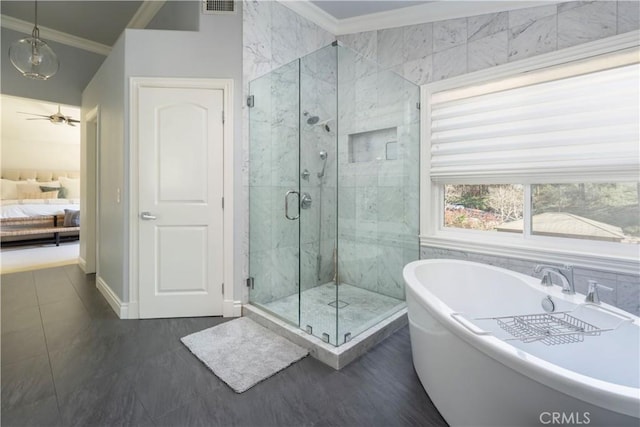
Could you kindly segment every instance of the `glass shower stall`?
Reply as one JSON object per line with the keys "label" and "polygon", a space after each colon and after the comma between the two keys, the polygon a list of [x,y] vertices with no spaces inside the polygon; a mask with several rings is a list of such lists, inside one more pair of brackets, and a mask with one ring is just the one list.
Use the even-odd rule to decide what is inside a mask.
{"label": "glass shower stall", "polygon": [[276,69],[250,83],[249,112],[249,202],[250,206],[249,267],[251,279],[250,303],[335,346],[343,344],[406,306],[402,270],[405,264],[419,258],[419,88],[391,70],[385,70],[337,42]]}

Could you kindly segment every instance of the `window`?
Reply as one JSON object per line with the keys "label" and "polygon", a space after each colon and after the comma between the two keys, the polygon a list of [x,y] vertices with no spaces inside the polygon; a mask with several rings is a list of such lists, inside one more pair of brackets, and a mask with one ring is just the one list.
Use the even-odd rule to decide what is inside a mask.
{"label": "window", "polygon": [[422,183],[421,228],[422,243],[461,249],[480,249],[504,247],[518,248],[520,256],[569,255],[587,265],[598,257],[618,260],[637,273],[640,236],[640,150],[640,72],[638,40],[623,34],[603,41],[423,86],[423,117]]}
{"label": "window", "polygon": [[[640,244],[640,206],[638,199],[640,183],[625,183],[547,184],[533,185],[509,184],[481,185],[444,185],[444,227],[451,228],[481,230],[522,234],[525,229],[525,205],[531,214],[527,219],[530,223],[530,235],[548,236],[610,242]],[[530,189],[530,204],[524,199],[525,188]]]}

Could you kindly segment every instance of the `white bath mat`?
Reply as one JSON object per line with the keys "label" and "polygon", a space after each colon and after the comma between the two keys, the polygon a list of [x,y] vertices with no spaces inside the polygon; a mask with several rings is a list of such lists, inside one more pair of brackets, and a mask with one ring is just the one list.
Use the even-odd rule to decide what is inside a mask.
{"label": "white bath mat", "polygon": [[306,356],[308,351],[265,328],[248,318],[242,317],[184,337],[180,339],[189,349],[198,358],[216,375],[237,393],[243,392]]}

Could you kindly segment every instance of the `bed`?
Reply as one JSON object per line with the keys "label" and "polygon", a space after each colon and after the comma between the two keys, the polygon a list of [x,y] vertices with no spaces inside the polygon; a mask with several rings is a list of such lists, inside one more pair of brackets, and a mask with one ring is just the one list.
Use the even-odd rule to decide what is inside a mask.
{"label": "bed", "polygon": [[0,203],[0,241],[3,246],[12,245],[49,242],[58,244],[65,240],[77,240],[79,236],[79,218],[80,196],[79,171],[30,170],[2,169],[0,187],[2,195]]}

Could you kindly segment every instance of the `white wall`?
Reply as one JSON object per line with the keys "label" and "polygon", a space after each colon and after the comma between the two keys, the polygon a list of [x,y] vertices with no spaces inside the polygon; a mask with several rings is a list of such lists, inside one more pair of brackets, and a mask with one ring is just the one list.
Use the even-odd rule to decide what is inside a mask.
{"label": "white wall", "polygon": [[7,140],[2,138],[2,160],[1,165],[2,169],[35,169],[58,170],[80,170],[80,144],[61,144],[41,142],[29,142],[13,140]]}
{"label": "white wall", "polygon": [[[235,83],[235,153],[236,165],[241,161],[241,98],[242,66],[242,13],[239,9],[236,14],[214,15],[200,15],[199,32],[163,30],[126,30],[101,68],[83,93],[82,112],[86,113],[98,104],[100,108],[100,161],[102,168],[100,179],[100,233],[101,239],[99,251],[100,265],[100,275],[106,284],[124,302],[129,301],[128,265],[129,253],[129,211],[136,207],[129,206],[129,137],[128,132],[129,104],[129,77],[152,77],[232,78]],[[83,158],[91,160],[91,148],[86,145],[86,134],[83,138]],[[241,286],[240,273],[236,272],[236,290]],[[116,195],[120,188],[121,203],[116,205]],[[239,200],[234,208],[239,210],[244,209]],[[240,173],[237,167],[235,181],[240,181]],[[235,240],[239,240],[238,229],[235,233]],[[86,206],[82,211],[87,212],[91,206]],[[82,177],[85,183],[87,170]]]}
{"label": "white wall", "polygon": [[[98,251],[99,255],[99,276],[118,296],[122,301],[126,296],[123,289],[126,278],[125,273],[126,211],[125,203],[117,203],[117,194],[124,189],[124,182],[125,88],[125,34],[113,46],[112,51],[84,91],[82,97],[82,114],[84,118],[94,107],[99,107],[98,128],[99,139],[98,147],[88,144],[88,136],[83,132],[81,144],[81,155],[83,159],[81,170],[82,194],[87,196],[81,199],[81,234],[80,257],[87,262],[86,272],[94,271],[91,264],[92,244],[84,236],[88,229],[95,226],[95,203],[97,195],[99,207],[98,217],[100,238]],[[96,153],[99,159],[99,173],[100,191],[96,193],[91,175],[95,170]]]}

